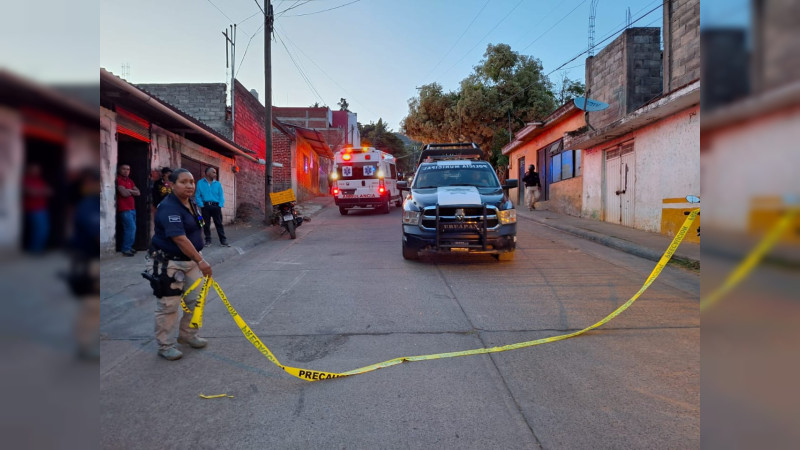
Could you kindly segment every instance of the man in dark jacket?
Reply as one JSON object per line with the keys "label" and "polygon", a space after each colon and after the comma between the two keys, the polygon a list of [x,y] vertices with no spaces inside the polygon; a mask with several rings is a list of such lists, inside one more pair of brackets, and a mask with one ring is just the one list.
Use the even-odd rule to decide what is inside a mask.
{"label": "man in dark jacket", "polygon": [[539,174],[535,170],[535,166],[530,164],[529,169],[523,180],[526,186],[526,200],[530,210],[535,210],[535,204],[540,196],[540,181]]}

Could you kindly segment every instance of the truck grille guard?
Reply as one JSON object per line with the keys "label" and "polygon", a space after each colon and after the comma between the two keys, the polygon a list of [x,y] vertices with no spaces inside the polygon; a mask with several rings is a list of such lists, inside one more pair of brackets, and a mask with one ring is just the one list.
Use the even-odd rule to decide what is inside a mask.
{"label": "truck grille guard", "polygon": [[[475,248],[479,248],[485,252],[487,249],[487,241],[488,231],[499,228],[499,221],[497,215],[497,207],[489,207],[484,203],[481,208],[482,213],[479,215],[466,215],[459,220],[455,215],[442,216],[440,206],[437,204],[435,208],[435,247],[437,251],[441,249],[449,249],[458,247]],[[479,226],[477,231],[480,238],[480,245],[452,245],[451,243],[441,244],[441,237],[442,233],[441,228],[441,223],[459,223],[465,221],[468,223],[474,223],[477,218]],[[493,220],[498,222],[496,226],[489,228],[489,213],[490,209],[494,211]],[[427,208],[422,211],[421,221],[424,219],[426,211],[430,211],[434,208]],[[462,209],[475,209],[474,205],[472,208],[468,207]],[[470,232],[467,229],[463,232]]]}

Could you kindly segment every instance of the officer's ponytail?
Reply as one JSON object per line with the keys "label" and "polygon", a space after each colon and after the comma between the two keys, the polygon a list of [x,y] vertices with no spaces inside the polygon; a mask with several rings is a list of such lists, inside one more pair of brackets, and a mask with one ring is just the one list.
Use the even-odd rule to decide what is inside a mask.
{"label": "officer's ponytail", "polygon": [[177,180],[182,173],[191,173],[188,169],[182,168],[178,168],[171,173],[168,178],[170,182],[175,183],[177,182]]}

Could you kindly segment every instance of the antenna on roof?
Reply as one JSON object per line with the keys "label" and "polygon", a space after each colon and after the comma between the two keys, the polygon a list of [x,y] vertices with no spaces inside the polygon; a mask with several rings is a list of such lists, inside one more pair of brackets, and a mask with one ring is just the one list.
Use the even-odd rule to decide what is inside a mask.
{"label": "antenna on roof", "polygon": [[589,26],[588,39],[588,56],[590,57],[594,56],[595,36],[595,26],[596,12],[597,4],[599,0],[592,0],[590,6]]}

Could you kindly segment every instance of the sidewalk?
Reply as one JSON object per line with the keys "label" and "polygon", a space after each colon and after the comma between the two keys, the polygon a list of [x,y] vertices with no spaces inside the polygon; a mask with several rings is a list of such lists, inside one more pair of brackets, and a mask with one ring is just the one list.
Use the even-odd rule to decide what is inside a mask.
{"label": "sidewalk", "polygon": [[[152,297],[149,283],[139,275],[145,268],[145,251],[140,251],[133,257],[125,257],[118,253],[101,256],[101,300],[103,304],[102,316],[104,322],[111,320],[123,312],[130,306],[127,302],[151,301]],[[225,231],[230,247],[219,246],[219,241],[214,228],[212,226],[212,245],[203,249],[203,257],[213,266],[245,253],[246,251],[271,240],[279,238],[280,233],[277,227],[252,222],[248,223],[233,223],[225,225]],[[312,217],[325,207],[333,203],[332,197],[317,197],[297,205],[298,214],[305,217]],[[141,290],[142,295],[119,295],[129,288],[137,291]],[[106,301],[113,297],[118,297],[112,302]],[[288,240],[288,235],[282,237]]]}
{"label": "sidewalk", "polygon": [[[570,216],[547,210],[538,210],[530,211],[526,208],[517,208],[518,217],[534,221],[610,247],[641,257],[655,261],[659,260],[672,241],[672,237],[601,221]],[[680,245],[672,259],[694,269],[700,269],[700,244],[683,241]]]}

